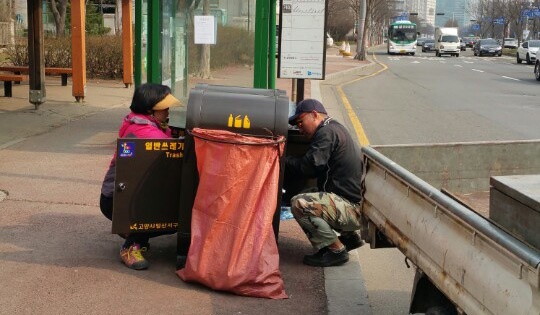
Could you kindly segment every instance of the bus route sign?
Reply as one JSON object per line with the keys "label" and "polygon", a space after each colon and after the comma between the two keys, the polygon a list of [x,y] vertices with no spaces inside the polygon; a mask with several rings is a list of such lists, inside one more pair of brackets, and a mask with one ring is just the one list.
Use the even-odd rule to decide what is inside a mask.
{"label": "bus route sign", "polygon": [[280,37],[278,68],[278,78],[307,79],[324,79],[325,75],[325,55],[326,51],[325,40],[326,11],[327,5],[326,0],[281,0],[280,13]]}

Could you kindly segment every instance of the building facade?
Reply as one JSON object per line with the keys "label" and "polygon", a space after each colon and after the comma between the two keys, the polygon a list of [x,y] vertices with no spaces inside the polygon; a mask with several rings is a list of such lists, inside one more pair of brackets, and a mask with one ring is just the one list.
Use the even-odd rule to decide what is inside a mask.
{"label": "building facade", "polygon": [[454,26],[463,29],[468,28],[470,24],[470,15],[468,12],[468,0],[436,0],[436,12],[435,25],[439,27],[445,26],[449,21],[454,21]]}
{"label": "building facade", "polygon": [[390,0],[389,3],[390,9],[397,12],[401,12],[405,10],[405,0]]}
{"label": "building facade", "polygon": [[398,15],[406,16],[410,13],[418,13],[418,19],[427,26],[428,25],[435,26],[436,4],[437,0],[393,0],[389,2],[390,9],[394,11]]}
{"label": "building facade", "polygon": [[436,4],[436,0],[407,0],[405,5],[406,11],[411,12],[418,13],[418,17],[420,21],[424,22],[430,25],[435,25]]}

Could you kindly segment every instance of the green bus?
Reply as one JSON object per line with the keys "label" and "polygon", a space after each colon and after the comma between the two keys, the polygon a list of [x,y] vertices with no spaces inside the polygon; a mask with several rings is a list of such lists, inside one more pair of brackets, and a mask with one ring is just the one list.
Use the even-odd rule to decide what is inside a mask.
{"label": "green bus", "polygon": [[396,21],[390,24],[388,31],[387,50],[388,54],[407,54],[414,55],[416,51],[417,43],[417,28],[416,24],[409,21],[400,20],[402,21]]}

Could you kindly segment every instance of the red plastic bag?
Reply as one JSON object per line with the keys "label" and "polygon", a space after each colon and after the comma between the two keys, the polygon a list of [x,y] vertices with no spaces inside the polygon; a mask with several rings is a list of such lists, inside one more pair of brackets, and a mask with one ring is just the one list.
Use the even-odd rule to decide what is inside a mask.
{"label": "red plastic bag", "polygon": [[201,283],[213,289],[233,292],[240,295],[278,299],[287,298],[279,269],[279,255],[272,225],[273,216],[276,209],[279,181],[279,160],[284,148],[284,137],[269,139],[245,136],[225,131],[194,128],[192,132],[195,139],[195,146],[199,176],[199,183],[192,211],[191,234],[191,242],[185,267],[176,272],[182,280]]}

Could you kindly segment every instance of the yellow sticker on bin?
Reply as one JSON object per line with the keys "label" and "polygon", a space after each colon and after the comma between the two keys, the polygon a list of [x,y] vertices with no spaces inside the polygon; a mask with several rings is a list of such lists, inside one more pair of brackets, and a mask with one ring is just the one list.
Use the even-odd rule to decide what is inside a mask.
{"label": "yellow sticker on bin", "polygon": [[242,115],[237,115],[233,117],[233,114],[229,114],[227,126],[231,128],[238,128],[249,129],[250,127],[250,120],[247,114],[242,119]]}

